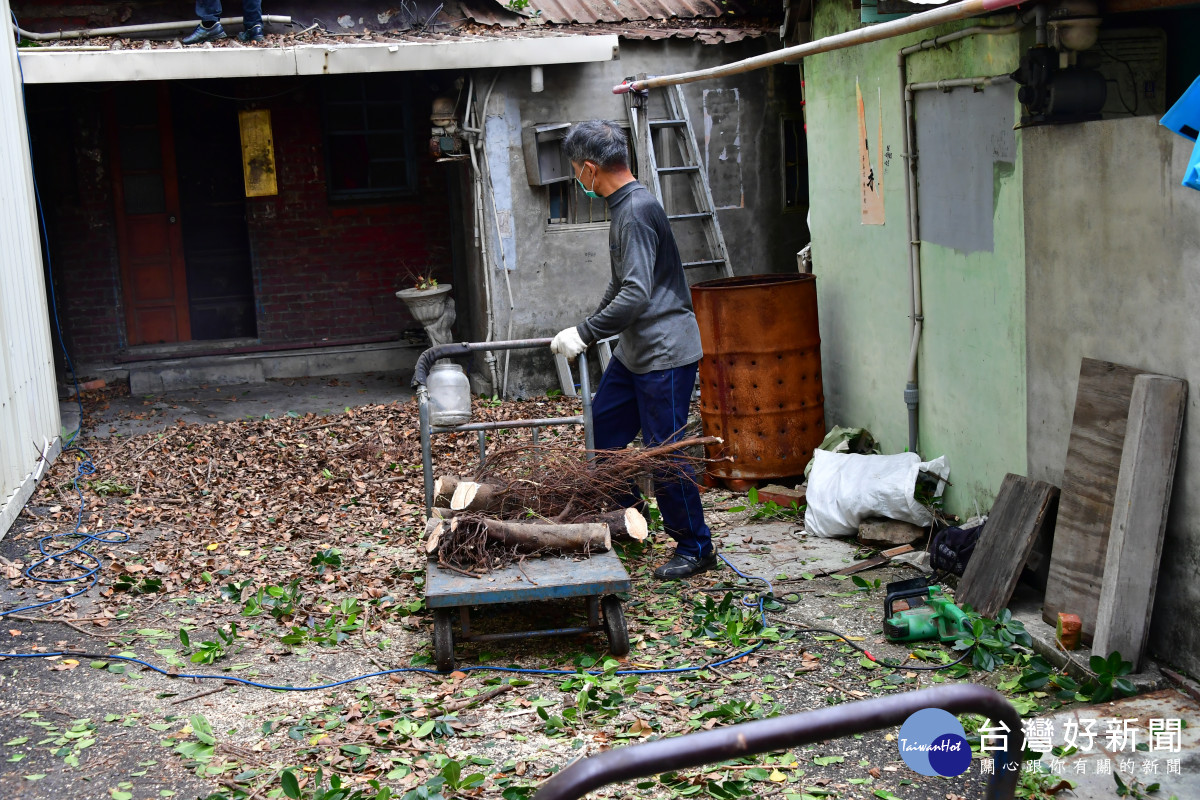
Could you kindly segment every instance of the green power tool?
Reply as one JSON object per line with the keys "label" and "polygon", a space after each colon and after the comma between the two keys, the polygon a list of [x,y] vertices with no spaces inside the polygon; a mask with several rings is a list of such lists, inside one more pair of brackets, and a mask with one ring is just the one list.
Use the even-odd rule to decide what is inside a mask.
{"label": "green power tool", "polygon": [[[885,605],[884,631],[888,640],[896,642],[914,642],[936,640],[945,644],[952,643],[966,634],[966,615],[953,601],[943,595],[941,586],[928,586],[920,579],[889,585]],[[893,603],[902,599],[908,601],[909,609],[893,613]]]}

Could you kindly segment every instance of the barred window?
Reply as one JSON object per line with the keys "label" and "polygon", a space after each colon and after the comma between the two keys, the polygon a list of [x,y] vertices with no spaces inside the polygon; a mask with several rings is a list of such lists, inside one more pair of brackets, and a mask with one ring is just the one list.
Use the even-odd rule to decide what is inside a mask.
{"label": "barred window", "polygon": [[393,74],[341,76],[327,79],[323,105],[329,196],[336,200],[377,198],[410,195],[416,188],[416,164],[413,151],[408,76]]}
{"label": "barred window", "polygon": [[[569,180],[552,183],[546,186],[548,194],[548,208],[547,225],[573,225],[606,224],[611,220],[607,203],[603,198],[589,199],[572,174]],[[639,173],[634,145],[628,126],[621,126],[625,129],[628,139],[628,160],[631,171],[636,178]]]}

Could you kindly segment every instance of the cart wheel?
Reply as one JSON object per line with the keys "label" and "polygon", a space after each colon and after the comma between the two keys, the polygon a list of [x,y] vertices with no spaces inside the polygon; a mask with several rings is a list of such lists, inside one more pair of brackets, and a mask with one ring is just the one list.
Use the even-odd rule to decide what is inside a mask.
{"label": "cart wheel", "polygon": [[604,597],[601,603],[604,621],[604,626],[608,640],[611,654],[618,657],[627,655],[630,649],[627,628],[620,599],[612,594]]}
{"label": "cart wheel", "polygon": [[433,642],[436,665],[439,672],[447,673],[453,671],[455,665],[454,646],[454,639],[451,624],[451,614],[449,610],[439,608],[435,613],[434,621]]}

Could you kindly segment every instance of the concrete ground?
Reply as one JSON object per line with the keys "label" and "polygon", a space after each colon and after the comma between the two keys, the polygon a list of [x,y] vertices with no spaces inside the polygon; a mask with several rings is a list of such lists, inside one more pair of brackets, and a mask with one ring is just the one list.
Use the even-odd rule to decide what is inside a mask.
{"label": "concrete ground", "polygon": [[[232,386],[211,386],[180,390],[161,395],[111,397],[106,407],[93,411],[97,423],[84,433],[91,437],[129,436],[159,431],[178,423],[196,424],[282,416],[289,413],[327,415],[350,407],[408,401],[413,395],[408,385],[409,372],[377,372],[341,376],[276,380]],[[78,406],[72,401],[63,403],[63,426],[69,431],[78,426]]]}
{"label": "concrete ground", "polygon": [[[1152,797],[1166,799],[1173,796],[1183,800],[1200,797],[1200,703],[1173,688],[1108,703],[1078,707],[1048,717],[1050,742],[1054,746],[1075,746],[1077,752],[1059,757],[1047,752],[1041,760],[1054,772],[1079,783],[1070,796],[1082,800],[1111,799],[1119,788],[1112,774],[1119,771],[1128,786],[1131,778],[1139,782],[1132,787]],[[1152,734],[1150,728],[1151,720],[1160,720],[1161,728]],[[1178,724],[1174,733],[1164,730],[1170,720]],[[1147,792],[1146,788],[1156,783],[1161,787],[1155,792]],[[1128,796],[1141,797],[1146,795],[1130,792]],[[1086,736],[1086,732],[1094,732],[1094,739]]]}
{"label": "concrete ground", "polygon": [[[61,729],[80,724],[99,740],[98,752],[67,774],[53,753],[14,744],[7,748],[9,774],[0,773],[4,796],[32,797],[107,796],[134,782],[138,798],[167,790],[181,796],[204,796],[220,783],[185,770],[144,723],[152,717],[173,722],[197,710],[216,717],[227,702],[242,716],[253,691],[208,697],[204,685],[187,686],[147,674],[143,692],[113,692],[113,674],[88,667],[85,659],[81,669],[67,669],[51,661],[16,662],[0,683],[0,743],[31,741],[29,726],[47,721]],[[1097,748],[1059,757],[1048,754],[1043,761],[1080,785],[1065,797],[1089,800],[1116,797],[1116,784],[1101,762],[1110,757],[1112,769],[1140,781],[1141,789],[1157,781],[1163,788],[1152,797],[1200,798],[1200,705],[1176,690],[1165,690],[1138,697],[1048,716],[1055,746],[1064,744],[1069,722],[1096,718]],[[709,520],[720,549],[739,570],[780,582],[779,591],[810,599],[785,610],[779,620],[795,625],[845,629],[886,658],[903,659],[908,650],[883,641],[877,629],[882,589],[858,592],[851,586],[811,577],[851,565],[860,548],[855,542],[804,537],[800,520],[749,521],[746,513],[722,513],[745,502],[715,491],[705,497]],[[195,424],[309,414],[337,414],[347,407],[407,401],[412,394],[399,374],[379,372],[347,376],[273,381],[229,387],[204,387],[156,396],[114,396],[89,412],[88,438],[129,437],[163,430],[180,422]],[[824,705],[828,698],[863,699],[880,690],[856,672],[854,660],[825,680],[804,676],[780,652],[775,669],[790,680],[769,687],[789,712]],[[33,626],[24,620],[11,619],[8,637],[13,651],[34,647],[103,651],[110,642],[105,632],[67,628],[58,622]],[[841,754],[848,763],[884,765],[883,779],[899,768],[893,743],[880,731],[861,740],[830,742],[823,751]],[[1150,718],[1183,720],[1176,753],[1145,750]],[[951,785],[908,785],[901,797],[940,800],[951,787],[970,796],[982,776],[972,773]],[[357,654],[338,652],[324,669],[332,676],[369,671],[373,666]],[[1106,739],[1110,719],[1128,720],[1138,739],[1119,753]],[[865,574],[868,579],[896,580],[916,575],[916,571],[894,565]],[[1038,640],[1053,639],[1038,627],[1038,608],[1020,609],[1014,600],[1014,608]],[[660,617],[649,596],[632,599],[628,613],[638,614],[644,602],[647,619]],[[1162,675],[1153,669],[1136,681],[1143,692],[1162,687]],[[0,555],[16,560],[21,554],[12,540],[0,547]],[[170,629],[177,624],[166,618],[138,622]],[[21,600],[0,590],[0,608]],[[842,797],[872,796],[844,786]],[[28,750],[24,764],[11,760]],[[930,685],[922,675],[913,687]],[[773,657],[763,655],[764,671]],[[833,769],[832,780],[846,777]]]}

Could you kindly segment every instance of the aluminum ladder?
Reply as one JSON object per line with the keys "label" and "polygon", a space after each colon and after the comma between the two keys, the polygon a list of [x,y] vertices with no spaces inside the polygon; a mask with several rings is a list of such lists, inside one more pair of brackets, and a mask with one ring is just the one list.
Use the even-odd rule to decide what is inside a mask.
{"label": "aluminum ladder", "polygon": [[[703,232],[704,252],[684,258],[684,268],[689,272],[689,282],[702,271],[714,270],[725,277],[733,277],[734,273],[724,238],[721,231],[706,171],[701,161],[697,141],[681,86],[674,85],[664,89],[661,94],[665,105],[665,117],[652,118],[649,108],[651,98],[648,91],[626,93],[627,106],[641,180],[666,210],[677,240],[682,246],[697,239],[692,226],[699,222]],[[687,179],[688,191],[681,191],[677,180],[665,180],[678,177]]]}

